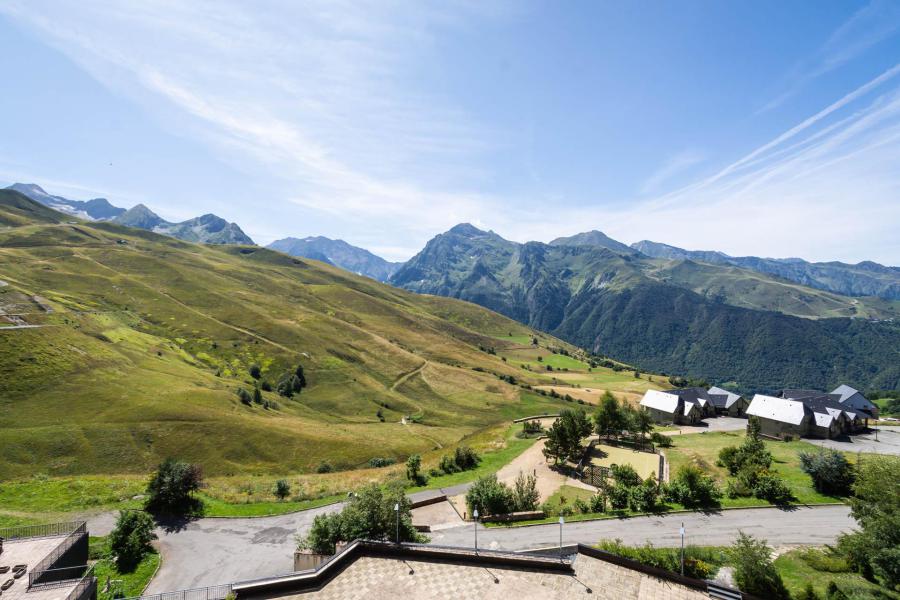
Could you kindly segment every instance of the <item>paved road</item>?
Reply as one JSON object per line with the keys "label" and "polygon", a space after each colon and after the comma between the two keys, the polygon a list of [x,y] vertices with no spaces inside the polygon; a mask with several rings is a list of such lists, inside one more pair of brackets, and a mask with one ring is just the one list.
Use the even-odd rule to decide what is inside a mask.
{"label": "paved road", "polygon": [[838,439],[805,439],[803,440],[815,445],[831,448],[848,452],[857,452],[900,455],[900,432],[896,427],[886,426],[878,426],[878,440],[876,441],[874,432],[850,436]]}
{"label": "paved road", "polygon": [[[306,533],[315,515],[341,509],[341,504],[275,517],[230,519],[203,518],[175,531],[158,531],[163,557],[162,566],[146,593],[156,593],[285,573],[291,570],[296,535]],[[787,512],[770,508],[725,511],[711,515],[695,513],[654,517],[572,523],[564,526],[564,543],[595,543],[602,538],[621,538],[625,543],[640,544],[648,540],[659,546],[679,544],[678,529],[681,522],[685,523],[688,542],[698,544],[726,544],[732,541],[738,529],[769,540],[770,544],[831,544],[839,533],[852,529],[854,524],[845,505],[798,509]],[[559,543],[559,525],[514,528],[479,528],[479,547],[515,550],[552,546]],[[431,535],[433,544],[468,546],[473,545],[473,526],[466,525],[437,531]]]}
{"label": "paved road", "polygon": [[[620,539],[627,544],[642,544],[650,540],[655,546],[676,546],[680,544],[679,527],[683,521],[686,529],[686,543],[702,545],[728,545],[734,540],[739,530],[767,540],[771,545],[832,543],[839,534],[853,529],[855,525],[846,506],[821,506],[784,511],[774,508],[730,510],[714,514],[688,513],[648,517],[567,523],[563,527],[563,544],[595,543],[601,539]],[[559,545],[559,524],[513,528],[478,528],[479,547],[504,550],[518,550]],[[443,530],[432,534],[432,544],[472,546],[474,542],[473,525]]]}

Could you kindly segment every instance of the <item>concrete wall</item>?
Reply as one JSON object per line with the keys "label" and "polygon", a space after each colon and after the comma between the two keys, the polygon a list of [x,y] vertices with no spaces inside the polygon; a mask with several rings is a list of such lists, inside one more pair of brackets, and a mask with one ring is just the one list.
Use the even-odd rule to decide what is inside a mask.
{"label": "concrete wall", "polygon": [[808,429],[806,420],[799,425],[794,425],[760,417],[761,433],[766,436],[777,438],[783,438],[787,435],[791,435],[795,437],[800,437],[808,434]]}

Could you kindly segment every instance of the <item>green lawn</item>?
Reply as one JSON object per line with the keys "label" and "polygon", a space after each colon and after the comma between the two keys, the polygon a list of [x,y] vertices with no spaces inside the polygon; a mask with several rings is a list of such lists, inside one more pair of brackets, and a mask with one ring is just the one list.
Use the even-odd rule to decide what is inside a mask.
{"label": "green lawn", "polygon": [[794,597],[806,588],[807,583],[811,583],[815,591],[821,598],[825,598],[825,591],[830,581],[834,581],[843,592],[849,597],[855,597],[854,592],[858,593],[864,598],[881,598],[900,599],[900,593],[894,592],[867,580],[857,573],[847,571],[841,572],[830,572],[822,570],[816,570],[805,558],[810,549],[795,549],[781,555],[775,561],[775,566],[784,581],[786,586]]}
{"label": "green lawn", "polygon": [[[670,475],[674,476],[680,466],[687,464],[694,464],[706,470],[715,476],[723,486],[728,478],[727,470],[715,464],[720,450],[728,446],[739,445],[745,437],[745,432],[713,432],[676,436],[671,437],[675,446],[664,450],[670,465]],[[825,495],[818,492],[813,488],[811,478],[801,470],[798,455],[800,451],[817,451],[818,447],[803,441],[784,442],[768,440],[764,443],[773,456],[773,468],[790,488],[799,504],[815,504],[841,502],[843,498]],[[767,505],[765,501],[754,498],[742,498],[732,499],[726,497],[722,498],[722,507],[733,507]],[[856,455],[848,454],[850,460],[855,461]]]}
{"label": "green lawn", "polygon": [[204,508],[204,517],[250,517],[279,515],[319,507],[338,502],[345,498],[344,494],[333,495],[315,499],[296,501],[270,502],[266,501],[238,503],[230,503],[202,494],[200,495]]}
{"label": "green lawn", "polygon": [[97,596],[98,600],[113,600],[113,588],[108,592],[103,591],[108,578],[113,581],[118,580],[122,582],[122,591],[126,598],[140,596],[156,572],[161,562],[160,555],[154,551],[147,554],[133,571],[128,573],[120,573],[111,559],[105,558],[96,562],[94,566],[94,573],[98,580],[98,591]]}

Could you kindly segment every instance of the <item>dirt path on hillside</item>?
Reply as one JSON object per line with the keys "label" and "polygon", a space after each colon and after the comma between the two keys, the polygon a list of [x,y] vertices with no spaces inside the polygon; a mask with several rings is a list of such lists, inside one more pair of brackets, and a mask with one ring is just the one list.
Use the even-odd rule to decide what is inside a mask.
{"label": "dirt path on hillside", "polygon": [[396,391],[398,387],[416,375],[422,372],[429,363],[426,359],[423,363],[414,369],[406,373],[400,375],[390,387],[390,391]]}
{"label": "dirt path on hillside", "polygon": [[550,464],[542,452],[547,440],[540,440],[497,472],[497,480],[512,486],[519,473],[537,475],[537,489],[540,495],[540,502],[544,502],[558,490],[562,485],[568,485],[594,491],[593,487],[551,468]]}

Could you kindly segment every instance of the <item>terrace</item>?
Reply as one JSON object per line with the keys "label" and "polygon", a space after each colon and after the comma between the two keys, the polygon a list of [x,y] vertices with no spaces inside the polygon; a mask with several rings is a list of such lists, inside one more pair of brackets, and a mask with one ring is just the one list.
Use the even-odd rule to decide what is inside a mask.
{"label": "terrace", "polygon": [[85,600],[96,597],[96,581],[87,565],[88,537],[84,522],[74,522],[0,529],[0,590],[3,600]]}

